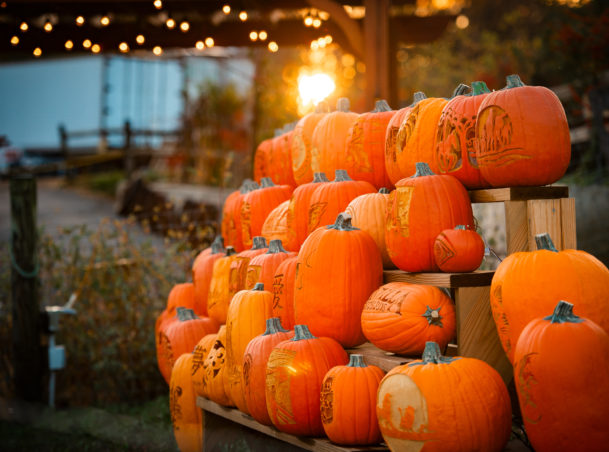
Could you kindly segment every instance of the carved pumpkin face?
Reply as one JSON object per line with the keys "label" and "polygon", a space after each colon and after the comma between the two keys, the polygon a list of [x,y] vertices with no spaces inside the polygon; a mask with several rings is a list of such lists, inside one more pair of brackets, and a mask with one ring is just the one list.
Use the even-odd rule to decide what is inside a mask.
{"label": "carved pumpkin face", "polygon": [[399,129],[405,117],[412,108],[411,106],[398,110],[394,116],[390,120],[387,126],[385,137],[385,166],[388,177],[392,185],[393,185],[402,178],[400,170],[397,161],[397,137]]}
{"label": "carved pumpkin face", "polygon": [[218,333],[214,334],[209,334],[203,337],[197,344],[193,352],[191,374],[194,390],[197,395],[204,396],[203,388],[205,375],[204,363],[206,358],[215,342]]}
{"label": "carved pumpkin face", "polygon": [[170,410],[174,434],[177,443],[180,450],[201,450],[203,446],[202,441],[202,428],[201,430],[202,416],[201,411],[196,404],[196,396],[191,379],[191,374],[192,354],[188,353],[182,355],[176,362],[171,374],[170,387]]}
{"label": "carved pumpkin face", "polygon": [[232,404],[231,400],[226,392],[224,383],[226,370],[226,351],[225,347],[226,337],[226,326],[223,325],[218,332],[216,339],[205,360],[203,365],[204,369],[203,390],[205,396],[211,400],[223,405],[228,406]]}

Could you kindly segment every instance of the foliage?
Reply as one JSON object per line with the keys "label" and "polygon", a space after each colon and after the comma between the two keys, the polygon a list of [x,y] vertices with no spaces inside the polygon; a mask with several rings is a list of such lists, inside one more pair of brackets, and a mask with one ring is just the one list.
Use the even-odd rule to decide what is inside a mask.
{"label": "foliage", "polygon": [[97,173],[85,174],[78,176],[74,182],[77,186],[81,186],[89,190],[111,197],[115,197],[118,185],[125,177],[125,173],[121,170],[113,170],[111,171],[106,171]]}

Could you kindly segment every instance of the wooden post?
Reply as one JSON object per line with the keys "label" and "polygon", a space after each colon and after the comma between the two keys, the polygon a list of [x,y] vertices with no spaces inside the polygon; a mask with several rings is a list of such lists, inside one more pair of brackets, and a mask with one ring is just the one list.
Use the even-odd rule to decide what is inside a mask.
{"label": "wooden post", "polygon": [[12,359],[14,370],[14,381],[16,396],[21,399],[31,401],[43,401],[43,366],[41,342],[41,327],[38,294],[38,272],[39,266],[37,254],[36,202],[37,196],[35,178],[31,175],[15,175],[10,181],[11,217],[11,237],[10,245],[12,301]]}
{"label": "wooden post", "polygon": [[365,59],[366,71],[366,84],[365,93],[367,110],[373,110],[376,99],[389,99],[390,95],[389,90],[389,14],[390,0],[364,0],[366,11],[364,19]]}
{"label": "wooden post", "polygon": [[128,180],[130,180],[134,169],[134,159],[132,145],[132,131],[131,126],[129,120],[125,120],[123,129],[124,131],[124,142],[123,146],[124,152],[124,166],[126,175]]}
{"label": "wooden post", "polygon": [[65,178],[69,183],[71,179],[71,175],[69,167],[68,133],[64,125],[61,123],[58,127],[59,136],[60,140],[60,147],[62,156],[64,160],[64,164]]}

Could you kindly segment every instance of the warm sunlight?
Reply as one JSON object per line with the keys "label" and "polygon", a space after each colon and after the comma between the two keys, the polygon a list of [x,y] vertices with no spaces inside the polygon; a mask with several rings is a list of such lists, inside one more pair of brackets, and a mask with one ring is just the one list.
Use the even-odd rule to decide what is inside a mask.
{"label": "warm sunlight", "polygon": [[304,74],[299,76],[298,81],[298,86],[301,102],[304,107],[311,103],[316,105],[330,95],[335,90],[336,86],[334,80],[328,75],[324,73],[315,73],[317,74],[306,75]]}

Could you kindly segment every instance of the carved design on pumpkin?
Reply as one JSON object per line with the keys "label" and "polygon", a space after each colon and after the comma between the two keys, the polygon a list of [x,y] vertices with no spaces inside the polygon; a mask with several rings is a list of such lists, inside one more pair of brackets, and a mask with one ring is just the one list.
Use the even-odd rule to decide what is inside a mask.
{"label": "carved design on pumpkin", "polygon": [[[204,365],[208,377],[215,378],[218,374],[224,365],[225,359],[225,348],[223,344],[217,339],[212,348],[213,354],[211,352],[207,357],[211,359],[205,361]],[[206,379],[203,380],[205,383]]]}
{"label": "carved design on pumpkin", "polygon": [[417,104],[407,115],[404,121],[400,127],[396,139],[396,151],[400,153],[403,152],[404,148],[410,139],[416,127],[417,122],[420,111],[420,104]]}
{"label": "carved design on pumpkin", "polygon": [[[391,442],[387,439],[404,439],[412,441],[424,441],[430,439],[429,433],[433,433],[428,429],[428,420],[425,400],[421,399],[422,405],[418,411],[415,407],[409,405],[404,407],[393,407],[392,403],[393,395],[389,392],[385,392],[383,398],[381,406],[377,406],[377,411],[380,427],[386,442]],[[398,421],[396,426],[395,420]]]}
{"label": "carved design on pumpkin", "polygon": [[455,250],[451,246],[451,244],[443,232],[440,235],[439,239],[436,239],[435,245],[439,251],[439,255],[436,258],[436,262],[439,266],[443,264],[455,256]]}
{"label": "carved design on pumpkin", "polygon": [[476,115],[458,120],[458,116],[451,108],[442,112],[438,125],[436,144],[436,150],[438,166],[441,173],[453,172],[459,170],[463,165],[463,151],[460,136],[465,136],[466,153],[469,163],[474,168],[478,168],[478,163],[476,158],[475,139],[475,131]]}
{"label": "carved design on pumpkin", "polygon": [[250,375],[250,371],[252,364],[253,358],[251,354],[252,353],[246,353],[244,357],[243,366],[243,386],[245,387],[249,385]]}
{"label": "carved design on pumpkin", "polygon": [[507,112],[497,105],[490,105],[480,112],[476,126],[476,133],[477,137],[476,144],[478,147],[478,165],[483,166],[502,167],[523,159],[529,159],[532,157],[526,154],[520,144],[512,143],[514,133],[512,121]]}
{"label": "carved design on pumpkin", "polygon": [[414,194],[414,187],[398,187],[396,196],[397,196],[398,219],[400,232],[403,237],[409,237],[410,233],[410,208],[413,192]]}
{"label": "carved design on pumpkin", "polygon": [[496,325],[500,333],[499,336],[505,350],[508,354],[512,347],[511,341],[509,337],[510,333],[510,325],[506,314],[502,305],[502,284],[497,284],[493,289],[493,295],[491,298],[493,317]]}
{"label": "carved design on pumpkin", "polygon": [[260,275],[262,270],[262,265],[249,265],[247,269],[246,282],[246,288],[253,288],[257,282],[259,282]]}
{"label": "carved design on pumpkin", "polygon": [[[373,169],[368,155],[364,150],[364,144],[363,140],[364,136],[364,131],[361,122],[358,121],[353,124],[353,130],[350,141],[346,149],[347,149],[346,161],[349,168],[354,168],[357,173],[372,173]],[[371,120],[377,125],[376,128],[378,128],[379,121]]]}
{"label": "carved design on pumpkin", "polygon": [[285,425],[288,424],[296,424],[294,417],[291,401],[290,385],[291,381],[291,374],[285,370],[291,366],[298,351],[293,350],[275,349],[269,358],[267,365],[266,392],[275,395],[272,399],[267,397],[267,401],[277,405],[277,423]]}
{"label": "carved design on pumpkin", "polygon": [[533,424],[537,423],[542,419],[542,414],[537,405],[532,399],[531,394],[530,395],[532,386],[538,384],[537,380],[530,369],[533,357],[539,353],[532,352],[523,356],[516,367],[518,371],[516,383],[518,386],[522,414],[527,421]]}
{"label": "carved design on pumpkin", "polygon": [[204,347],[197,345],[194,350],[193,354],[192,365],[191,376],[194,376],[198,370],[202,367],[205,359],[205,351]]}
{"label": "carved design on pumpkin", "polygon": [[330,424],[333,420],[333,385],[334,377],[329,375],[323,382],[321,390],[320,402],[321,418],[323,424]]}
{"label": "carved design on pumpkin", "polygon": [[389,157],[391,161],[395,162],[397,161],[396,146],[397,135],[399,130],[399,126],[390,126],[387,133],[386,143],[385,150],[386,148],[386,153]]}
{"label": "carved design on pumpkin", "polygon": [[176,386],[170,393],[170,414],[172,423],[175,429],[179,431],[179,422],[182,418],[182,412],[179,400],[183,392],[182,388],[180,386]]}
{"label": "carved design on pumpkin", "polygon": [[321,202],[311,205],[309,211],[309,223],[308,227],[309,233],[316,229],[319,225],[320,219],[326,211],[327,206],[328,202]]}
{"label": "carved design on pumpkin", "polygon": [[244,244],[250,244],[252,239],[250,234],[251,216],[251,206],[249,202],[243,202],[241,209],[241,226],[242,240]]}
{"label": "carved design on pumpkin", "polygon": [[279,306],[280,299],[280,295],[282,295],[284,286],[283,282],[284,274],[275,274],[273,282],[273,300],[272,305],[273,309],[283,309],[283,306]]}
{"label": "carved design on pumpkin", "polygon": [[[367,302],[365,303],[364,310],[369,311],[385,312],[389,312],[398,315],[402,316],[401,309],[401,305],[408,295],[404,296],[406,297],[396,301],[382,299],[383,300],[369,298]],[[384,296],[381,294],[381,298]]]}

